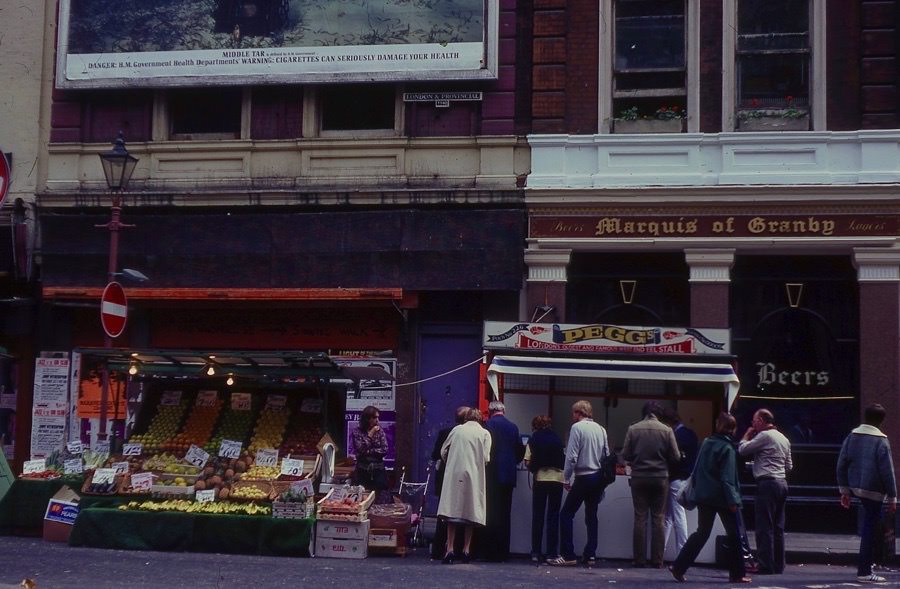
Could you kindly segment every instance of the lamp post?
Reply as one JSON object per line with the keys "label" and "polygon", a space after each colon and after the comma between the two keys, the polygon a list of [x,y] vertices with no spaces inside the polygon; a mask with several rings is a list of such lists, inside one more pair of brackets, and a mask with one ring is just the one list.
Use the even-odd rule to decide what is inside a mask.
{"label": "lamp post", "polygon": [[[109,222],[95,227],[108,229],[110,233],[110,239],[107,282],[113,282],[117,277],[119,229],[135,226],[121,223],[122,193],[126,188],[139,159],[131,155],[125,147],[124,133],[120,130],[111,150],[99,154],[105,178],[111,197],[111,216]],[[98,437],[106,438],[109,391],[109,374],[108,369],[105,365],[102,372],[100,411],[100,421]],[[106,333],[103,347],[112,348],[112,338]]]}

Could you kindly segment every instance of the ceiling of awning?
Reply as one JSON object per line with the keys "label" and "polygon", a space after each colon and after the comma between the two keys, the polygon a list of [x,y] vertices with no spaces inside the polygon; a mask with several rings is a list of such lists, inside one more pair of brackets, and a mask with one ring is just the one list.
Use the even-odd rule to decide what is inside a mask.
{"label": "ceiling of awning", "polygon": [[499,392],[499,374],[540,375],[592,378],[608,378],[723,383],[727,396],[727,408],[731,408],[737,396],[740,384],[732,366],[728,364],[669,362],[650,360],[621,360],[537,357],[504,355],[494,357],[487,371],[487,378],[496,396]]}

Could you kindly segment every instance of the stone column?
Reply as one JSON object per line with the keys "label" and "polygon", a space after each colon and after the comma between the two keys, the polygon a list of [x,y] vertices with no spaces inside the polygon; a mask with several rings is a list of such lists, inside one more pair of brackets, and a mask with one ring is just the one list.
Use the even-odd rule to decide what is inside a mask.
{"label": "stone column", "polygon": [[534,320],[542,323],[551,322],[566,322],[566,298],[567,266],[571,257],[571,250],[526,250],[524,256],[525,263],[528,269],[528,275],[526,283],[524,316],[520,320],[529,321]]}
{"label": "stone column", "polygon": [[874,248],[855,248],[853,261],[858,273],[859,293],[860,413],[861,420],[863,407],[873,403],[880,403],[887,411],[887,417],[882,431],[888,435],[893,452],[895,471],[900,467],[900,249]]}
{"label": "stone column", "polygon": [[685,249],[685,259],[690,269],[689,281],[690,285],[690,326],[697,328],[730,328],[729,306],[730,271],[734,263],[735,249]]}

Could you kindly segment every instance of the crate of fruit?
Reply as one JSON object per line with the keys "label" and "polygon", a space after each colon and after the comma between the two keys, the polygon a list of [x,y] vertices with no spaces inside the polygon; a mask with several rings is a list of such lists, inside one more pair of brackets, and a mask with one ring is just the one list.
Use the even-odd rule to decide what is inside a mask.
{"label": "crate of fruit", "polygon": [[81,490],[81,494],[85,495],[100,496],[111,496],[116,494],[121,486],[123,481],[127,474],[114,474],[114,469],[98,469],[86,471],[84,480]]}
{"label": "crate of fruit", "polygon": [[367,519],[367,510],[374,501],[375,493],[366,490],[362,487],[340,487],[331,489],[325,497],[317,503],[317,518],[322,520],[351,521],[359,522]]}
{"label": "crate of fruit", "polygon": [[232,488],[227,496],[228,499],[238,501],[271,501],[274,497],[274,492],[271,483],[267,481],[255,480],[239,480],[233,484]]}

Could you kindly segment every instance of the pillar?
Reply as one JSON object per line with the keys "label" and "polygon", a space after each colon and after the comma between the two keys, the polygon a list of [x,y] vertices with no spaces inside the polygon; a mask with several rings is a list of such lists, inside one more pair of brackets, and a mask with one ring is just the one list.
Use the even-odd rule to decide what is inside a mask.
{"label": "pillar", "polygon": [[528,270],[525,293],[525,305],[523,321],[550,322],[566,322],[566,295],[567,269],[571,256],[571,250],[526,250],[524,256],[525,263]]}
{"label": "pillar", "polygon": [[690,270],[689,280],[690,286],[690,326],[697,328],[730,328],[729,308],[730,272],[734,263],[735,249],[685,249],[685,258]]}

